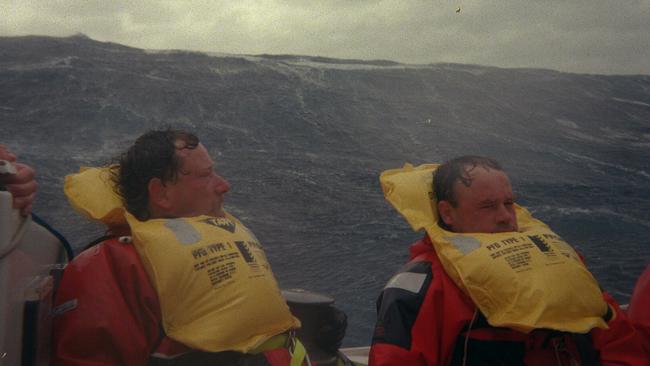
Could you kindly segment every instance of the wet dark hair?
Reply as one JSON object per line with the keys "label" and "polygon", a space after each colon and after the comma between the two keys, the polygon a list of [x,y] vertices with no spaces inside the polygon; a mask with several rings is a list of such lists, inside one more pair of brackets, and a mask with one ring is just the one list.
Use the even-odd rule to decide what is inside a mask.
{"label": "wet dark hair", "polygon": [[123,154],[116,159],[116,163],[111,170],[111,176],[116,192],[122,199],[127,210],[140,220],[146,220],[150,218],[150,214],[148,210],[148,185],[151,179],[158,178],[164,183],[173,182],[177,180],[182,161],[176,153],[177,150],[188,149],[194,150],[199,144],[199,138],[191,133],[180,130],[167,129],[165,130],[154,130],[147,132],[136,139],[135,143]]}
{"label": "wet dark hair", "polygon": [[[503,171],[501,164],[492,158],[468,155],[452,159],[440,165],[433,174],[433,178],[432,189],[437,202],[444,201],[448,201],[452,206],[456,207],[458,203],[456,193],[454,189],[454,184],[458,181],[468,187],[472,184],[472,179],[469,173],[477,167],[496,170]],[[438,224],[445,229],[450,230],[440,217]]]}

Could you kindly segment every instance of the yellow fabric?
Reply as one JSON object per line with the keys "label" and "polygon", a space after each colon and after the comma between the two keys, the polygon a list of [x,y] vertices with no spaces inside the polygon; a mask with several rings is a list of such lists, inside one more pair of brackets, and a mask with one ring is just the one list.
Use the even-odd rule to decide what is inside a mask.
{"label": "yellow fabric", "polygon": [[439,164],[425,164],[415,167],[407,163],[403,168],[384,171],[380,176],[380,181],[382,189],[386,198],[408,222],[414,231],[418,231],[433,223],[437,222],[438,218],[432,191],[431,187],[432,181],[432,173]]}
{"label": "yellow fabric", "polygon": [[135,247],[139,253],[145,268],[158,294],[163,316],[163,326],[169,336],[192,348],[213,352],[227,350],[246,352],[259,346],[273,336],[300,325],[299,321],[292,316],[279,288],[260,244],[250,231],[232,216],[222,219],[205,216],[174,219],[158,219],[141,222],[126,212],[120,198],[115,193],[109,177],[108,167],[96,168],[81,168],[79,173],[66,176],[64,191],[71,205],[84,216],[105,223],[109,228],[127,225],[131,227]]}
{"label": "yellow fabric", "polygon": [[126,226],[126,221],[124,215],[125,210],[120,198],[113,190],[113,186],[110,180],[109,167],[96,168],[82,167],[78,173],[69,175],[65,177],[64,186],[64,190],[69,202],[74,209],[84,216],[93,220],[102,222],[110,227]]}
{"label": "yellow fabric", "polygon": [[159,296],[163,320],[163,326],[168,336],[192,348],[212,352],[232,350],[246,353],[256,348],[273,336],[300,325],[299,321],[292,316],[277,284],[261,246],[252,233],[234,217],[220,218],[205,216],[170,219],[154,219],[142,222],[127,213],[127,219],[132,231],[133,242],[142,259],[145,268]]}
{"label": "yellow fabric", "polygon": [[[254,349],[248,352],[254,354],[259,354],[267,351],[276,349],[281,348],[286,348],[290,346],[290,339],[295,335],[290,335],[288,331],[274,336],[268,339],[263,343],[259,345]],[[297,340],[297,338],[294,339]]]}
{"label": "yellow fabric", "polygon": [[608,328],[602,317],[607,311],[607,305],[596,281],[572,248],[542,222],[536,219],[523,207],[515,206],[520,232],[489,234],[460,234],[447,231],[439,227],[435,199],[432,190],[432,174],[439,165],[429,164],[416,167],[406,164],[403,168],[384,171],[379,178],[386,198],[406,219],[415,231],[425,229],[429,236],[447,274],[474,302],[492,326],[509,328],[524,332],[542,328],[579,333],[585,333],[595,327]]}

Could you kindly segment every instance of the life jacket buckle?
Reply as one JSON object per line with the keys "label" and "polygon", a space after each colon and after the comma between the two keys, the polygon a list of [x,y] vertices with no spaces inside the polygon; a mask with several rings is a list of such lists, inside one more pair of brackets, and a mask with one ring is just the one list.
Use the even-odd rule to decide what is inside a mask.
{"label": "life jacket buckle", "polygon": [[570,366],[579,366],[580,362],[569,348],[567,345],[564,335],[559,335],[561,336],[556,336],[551,339],[551,343],[553,348],[558,365],[564,364],[562,360],[566,360]]}
{"label": "life jacket buckle", "polygon": [[294,329],[291,329],[286,332],[287,335],[284,347],[288,350],[292,356],[296,346],[296,333]]}

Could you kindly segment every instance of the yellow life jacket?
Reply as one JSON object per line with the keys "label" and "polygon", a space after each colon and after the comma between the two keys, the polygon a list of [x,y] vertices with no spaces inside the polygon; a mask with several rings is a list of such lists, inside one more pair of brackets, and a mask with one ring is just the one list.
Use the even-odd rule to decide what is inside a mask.
{"label": "yellow life jacket", "polygon": [[608,328],[603,316],[608,313],[608,308],[596,281],[584,265],[575,251],[546,225],[532,216],[525,208],[514,205],[520,232],[494,233],[457,233],[446,231],[439,226],[435,199],[432,189],[432,175],[438,164],[427,164],[415,167],[407,163],[403,168],[384,171],[379,178],[385,197],[406,219],[415,231],[425,229],[431,240],[445,271],[460,289],[470,297],[492,326],[505,327],[524,332],[542,328],[578,333],[585,333],[596,327]]}
{"label": "yellow life jacket", "polygon": [[71,206],[84,217],[103,223],[110,228],[118,227],[127,225],[124,214],[126,211],[120,198],[113,189],[113,184],[111,183],[109,167],[98,168],[94,167],[81,167],[79,173],[66,176],[64,182],[64,192]]}
{"label": "yellow life jacket", "polygon": [[205,216],[187,218],[139,220],[127,213],[127,220],[132,231],[133,241],[160,299],[164,328],[168,336],[190,347],[212,352],[228,350],[247,352],[257,347],[273,336],[300,325],[291,314],[277,284],[263,250],[255,236],[240,222],[229,214],[224,218]]}
{"label": "yellow life jacket", "polygon": [[86,216],[103,222],[110,227],[126,224],[130,226],[134,244],[158,296],[161,307],[163,326],[168,336],[192,348],[210,352],[230,350],[247,353],[254,350],[272,337],[289,329],[300,327],[300,322],[292,316],[275,279],[261,245],[252,233],[240,221],[228,214],[223,218],[204,216],[169,219],[154,219],[141,222],[127,212],[118,196],[114,193],[105,168],[81,169],[79,174],[67,175],[64,189],[72,206]]}

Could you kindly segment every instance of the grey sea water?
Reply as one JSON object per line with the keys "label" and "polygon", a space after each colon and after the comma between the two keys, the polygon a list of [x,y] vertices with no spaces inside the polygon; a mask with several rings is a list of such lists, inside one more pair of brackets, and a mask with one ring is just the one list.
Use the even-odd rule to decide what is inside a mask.
{"label": "grey sea water", "polygon": [[82,166],[106,164],[147,129],[169,126],[194,130],[212,154],[220,174],[230,181],[232,188],[226,197],[226,208],[245,223],[260,239],[282,288],[302,288],[331,295],[350,318],[345,346],[368,345],[375,320],[375,299],[390,276],[408,259],[408,245],[420,238],[384,199],[377,179],[383,170],[400,167],[405,163],[439,162],[464,154],[489,155],[501,161],[509,173],[519,201],[583,254],[587,264],[602,286],[621,302],[628,301],[635,279],[650,261],[650,76],[613,76],[570,74],[548,70],[504,69],[466,65],[402,65],[394,63],[298,57],[214,56],[182,52],[149,52],[78,37],[64,38],[22,37],[0,39],[0,139],[37,170],[41,189],[34,210],[62,232],[79,249],[104,233],[103,227],[83,219],[69,207],[62,193],[63,177]]}

